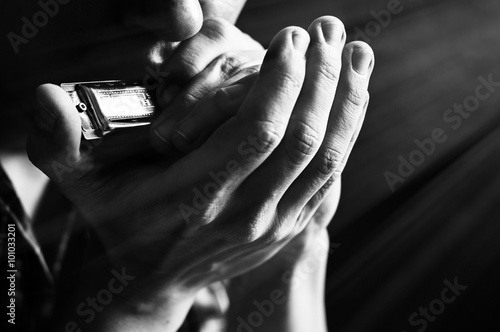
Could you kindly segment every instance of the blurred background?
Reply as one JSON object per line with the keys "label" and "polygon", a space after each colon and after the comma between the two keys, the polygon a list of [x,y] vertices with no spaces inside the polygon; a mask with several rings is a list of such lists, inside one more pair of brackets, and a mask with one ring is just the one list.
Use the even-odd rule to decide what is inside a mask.
{"label": "blurred background", "polygon": [[[277,31],[288,25],[308,26],[317,16],[332,15],[339,17],[347,27],[349,40],[360,39],[369,43],[375,51],[376,63],[370,87],[371,101],[363,129],[343,175],[343,192],[340,207],[330,227],[331,241],[336,244],[330,255],[326,296],[330,330],[346,332],[373,331],[500,331],[500,83],[500,53],[500,2],[493,0],[400,0],[249,0],[237,25],[266,46]],[[0,91],[2,98],[0,117],[0,155],[3,164],[13,156],[23,154],[26,134],[34,104],[34,88],[40,83],[107,79],[118,77],[117,67],[125,72],[143,76],[144,67],[134,63],[154,37],[133,27],[124,30],[122,8],[105,1],[92,1],[92,7],[79,0],[73,0],[59,9],[66,14],[56,16],[15,53],[7,38],[2,37]],[[21,29],[21,17],[31,15],[40,9],[35,2],[18,1],[7,3],[0,22],[3,34]],[[444,280],[468,287],[446,296],[458,295],[449,304],[441,300],[443,290],[449,286]],[[418,311],[430,307],[427,317]],[[75,27],[70,31],[63,28],[69,24]],[[119,50],[120,56],[110,56]],[[14,184],[24,181],[14,178]]]}

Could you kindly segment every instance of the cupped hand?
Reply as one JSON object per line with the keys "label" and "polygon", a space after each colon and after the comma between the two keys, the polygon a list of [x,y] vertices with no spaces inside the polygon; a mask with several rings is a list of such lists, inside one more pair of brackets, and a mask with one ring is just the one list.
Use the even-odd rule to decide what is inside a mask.
{"label": "cupped hand", "polygon": [[[307,203],[304,208],[300,217],[308,223],[308,229],[302,232],[286,247],[295,252],[301,247],[301,252],[307,252],[305,243],[313,242],[316,237],[327,238],[326,229],[336,210],[340,196],[340,175],[359,133],[365,116],[369,98],[367,88],[373,65],[374,58],[369,46],[361,42],[352,42],[344,47],[341,63],[339,58],[334,65],[342,66],[341,73],[326,69],[321,75],[338,75],[330,79],[338,83],[337,92],[332,86],[330,98],[335,95],[334,104],[330,115],[343,113],[359,115],[352,136],[335,173]],[[227,81],[222,89],[209,91],[200,102],[190,109],[189,113],[179,120],[165,123],[157,122],[153,125],[154,129],[168,133],[166,142],[158,142],[158,150],[163,151],[177,150],[188,153],[198,148],[224,123],[235,116],[245,98],[258,76],[258,72],[252,73],[244,72],[245,76]],[[323,61],[324,52],[332,52],[324,47],[314,48],[310,46],[308,52],[308,61]],[[342,135],[338,128],[329,128],[325,140],[333,140],[337,139],[334,135]],[[333,18],[323,17],[312,24],[309,29],[310,34],[315,25],[330,24]],[[342,151],[327,151],[330,158],[340,155]],[[295,255],[293,263],[300,262],[300,255]],[[364,68],[355,68],[353,61],[358,65],[369,65]],[[317,34],[312,33],[313,43],[317,43]],[[282,257],[291,257],[283,253]],[[307,179],[306,174],[300,177]],[[310,52],[317,52],[316,56]],[[310,218],[313,222],[309,226]]]}
{"label": "cupped hand", "polygon": [[[307,32],[299,28],[288,28],[278,33],[272,42],[257,78],[235,114],[212,133],[199,148],[182,157],[167,158],[148,154],[149,158],[133,154],[123,158],[105,158],[99,145],[90,153],[83,153],[79,118],[69,97],[58,87],[51,85],[40,86],[37,94],[43,108],[38,115],[38,122],[45,124],[35,128],[28,142],[28,149],[31,160],[59,185],[91,223],[106,250],[110,263],[115,266],[126,266],[138,279],[144,290],[139,296],[141,301],[162,302],[174,289],[194,292],[210,283],[244,273],[268,260],[302,231],[332,184],[341,172],[358,131],[368,97],[367,89],[373,56],[366,44],[356,43],[344,48],[344,28],[338,19],[326,17],[313,22]],[[61,182],[56,165],[69,166]]]}

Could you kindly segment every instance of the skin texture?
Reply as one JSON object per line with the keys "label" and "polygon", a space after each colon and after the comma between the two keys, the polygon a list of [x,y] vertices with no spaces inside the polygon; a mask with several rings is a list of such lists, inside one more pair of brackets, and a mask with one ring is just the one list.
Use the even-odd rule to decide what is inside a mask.
{"label": "skin texture", "polygon": [[148,0],[146,1],[129,1],[128,6],[130,14],[135,23],[155,32],[166,42],[171,42],[182,41],[192,37],[201,29],[204,20],[212,18],[224,19],[234,24],[246,1],[247,0]]}
{"label": "skin texture", "polygon": [[[260,268],[271,277],[293,268],[309,256],[309,244],[320,238],[328,242],[326,228],[337,205],[340,188],[339,176],[360,129],[368,98],[367,87],[373,64],[373,55],[367,44],[353,43],[344,47],[345,34],[342,22],[332,17],[324,17],[313,22],[307,31],[294,27],[284,29],[273,39],[259,72],[255,74],[264,52],[259,46],[248,41],[239,43],[245,36],[223,19],[209,19],[199,27],[196,14],[186,27],[170,29],[176,38],[191,38],[177,45],[171,57],[157,64],[170,74],[179,68],[178,94],[165,98],[165,110],[171,110],[153,123],[149,137],[152,146],[161,154],[152,151],[146,135],[111,137],[96,147],[90,147],[81,141],[79,118],[68,96],[56,85],[44,85],[38,88],[37,95],[41,106],[27,147],[31,161],[48,175],[77,206],[93,228],[106,252],[100,261],[89,264],[88,274],[95,282],[86,281],[74,295],[75,303],[84,294],[95,293],[106,280],[111,268],[119,270],[124,267],[136,279],[120,295],[121,301],[114,301],[88,328],[93,331],[177,331],[198,291],[211,283],[237,277],[231,292],[236,298],[248,300],[237,285],[264,285],[267,281],[255,277]],[[208,109],[214,114],[197,144],[177,147],[173,133],[184,133],[176,127],[187,115],[195,119]],[[298,297],[289,296],[289,302],[280,313],[269,320],[269,328],[280,327],[292,332],[294,312],[303,305]],[[313,306],[321,307],[322,289],[311,288]],[[181,66],[173,65],[196,53],[200,44],[206,52]],[[324,277],[324,269],[310,277],[310,285],[318,284]],[[321,321],[319,330],[325,328],[320,308],[309,318]],[[174,13],[186,14],[185,7],[173,5]],[[195,1],[185,1],[186,8],[197,5]],[[230,98],[235,89],[241,91],[238,98]],[[201,2],[203,8],[216,8],[207,3]],[[207,37],[215,32],[216,38]]]}
{"label": "skin texture", "polygon": [[[315,272],[304,277],[300,274],[301,266],[317,260],[318,252],[327,254],[328,246],[328,236],[326,228],[335,211],[340,194],[340,180],[332,177],[308,203],[308,209],[302,210],[307,214],[308,226],[270,260],[249,272],[234,278],[229,289],[231,298],[236,305],[231,307],[228,319],[230,330],[237,330],[239,322],[237,318],[245,317],[255,309],[253,302],[262,295],[264,299],[269,299],[269,294],[277,290],[283,291],[287,301],[276,308],[276,312],[261,325],[255,329],[259,331],[295,330],[299,331],[309,329],[314,326],[317,331],[326,330],[323,307],[323,288],[316,285],[324,285],[324,260]],[[199,147],[214,130],[231,116],[231,105],[240,104],[246,91],[250,90],[255,78],[253,74],[238,83],[218,91],[212,103],[208,102],[199,103],[192,112],[178,123],[169,126],[170,139],[168,148],[187,152]],[[361,115],[356,125],[355,132],[346,151],[350,152],[360,130],[367,104],[362,105],[357,99],[365,93],[360,88],[367,82],[368,76],[353,71],[351,60],[353,48],[371,52],[364,44],[355,43],[347,46],[344,50],[342,71],[333,112],[352,111],[356,112],[361,110]],[[331,22],[332,18],[323,18],[313,22],[308,30],[316,47],[308,50],[310,61],[323,62],[322,55],[331,51],[323,46],[318,27],[326,22]],[[302,287],[292,289],[291,284],[283,281],[283,277],[297,274]],[[226,102],[227,94],[237,94],[230,102]],[[342,168],[347,159],[347,153],[339,167]],[[321,81],[319,77],[313,77],[314,82]],[[329,194],[323,197],[327,191]]]}

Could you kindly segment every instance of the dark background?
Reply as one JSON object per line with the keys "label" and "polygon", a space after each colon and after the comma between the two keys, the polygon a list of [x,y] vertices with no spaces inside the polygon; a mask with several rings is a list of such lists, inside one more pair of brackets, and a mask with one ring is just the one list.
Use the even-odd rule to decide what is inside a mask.
{"label": "dark background", "polygon": [[[392,16],[390,22],[372,31],[369,43],[375,51],[376,63],[370,89],[371,100],[364,126],[343,176],[343,192],[340,207],[331,225],[331,241],[341,245],[330,254],[326,298],[330,331],[418,331],[408,320],[409,316],[440,296],[446,279],[469,287],[452,303],[447,304],[443,313],[427,326],[426,331],[500,331],[500,91],[496,91],[455,130],[442,119],[446,111],[475,93],[479,76],[500,82],[500,2],[493,0],[459,1],[401,0],[402,12]],[[6,37],[1,38],[1,76],[0,151],[23,149],[27,124],[33,105],[33,89],[39,83],[119,78],[119,67],[126,73],[143,76],[143,68],[132,60],[143,55],[143,48],[154,38],[134,27],[123,30],[122,6],[106,2],[73,0],[59,9],[65,15],[57,15],[15,54]],[[274,34],[287,25],[307,26],[315,17],[333,14],[343,20],[352,40],[357,28],[364,31],[370,21],[377,22],[372,12],[386,11],[389,0],[249,0],[237,25],[264,44],[268,44]],[[441,128],[447,136],[446,142],[436,145],[435,151],[392,192],[384,176],[387,171],[398,174],[399,156],[406,158],[418,148],[413,141],[428,139],[435,128]],[[33,15],[39,8],[35,2],[15,1],[4,4],[1,26],[4,37],[8,31],[20,32],[20,17]],[[62,28],[69,25],[75,27],[70,30]]]}

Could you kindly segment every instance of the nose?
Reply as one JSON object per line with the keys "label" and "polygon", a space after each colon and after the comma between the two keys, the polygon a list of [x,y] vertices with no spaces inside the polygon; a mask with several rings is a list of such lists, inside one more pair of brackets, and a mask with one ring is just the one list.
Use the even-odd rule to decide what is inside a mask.
{"label": "nose", "polygon": [[196,34],[201,29],[203,22],[203,12],[199,0],[150,0],[146,1],[142,0],[138,5],[139,9],[136,14],[137,22],[141,25],[155,32],[166,41],[181,41],[189,38]]}

